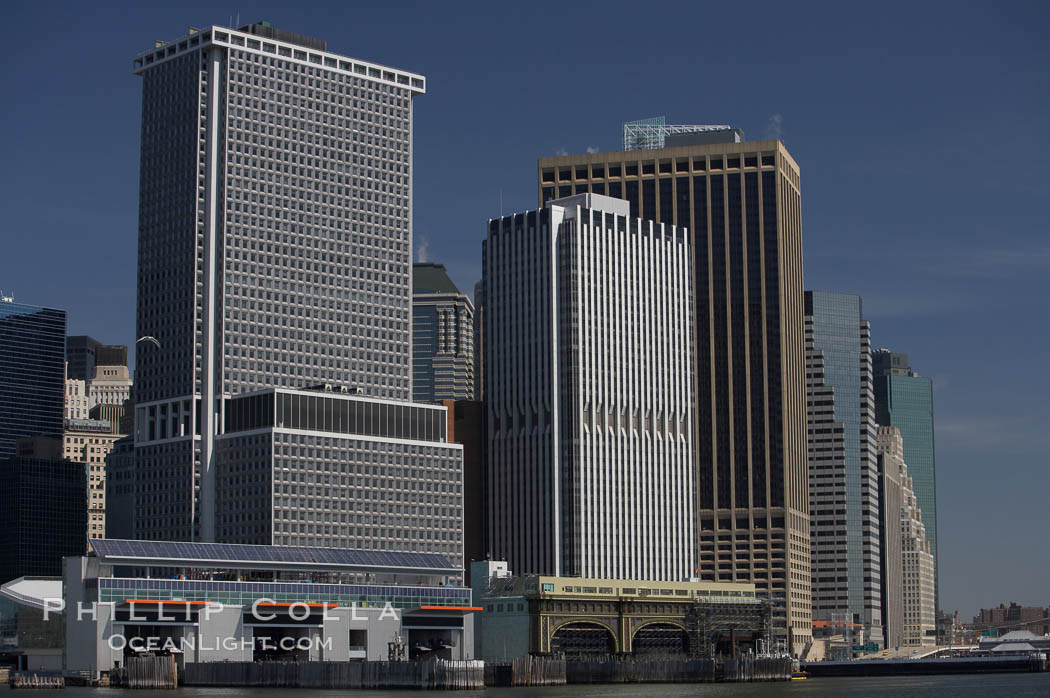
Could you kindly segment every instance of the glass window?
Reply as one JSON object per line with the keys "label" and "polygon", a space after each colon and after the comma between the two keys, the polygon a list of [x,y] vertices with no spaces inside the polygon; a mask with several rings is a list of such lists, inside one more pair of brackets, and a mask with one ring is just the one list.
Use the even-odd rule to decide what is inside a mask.
{"label": "glass window", "polygon": [[652,179],[642,181],[642,209],[641,217],[656,220],[656,182]]}
{"label": "glass window", "polygon": [[626,184],[626,197],[630,204],[631,217],[636,219],[639,215],[638,182],[636,181],[628,181]]}

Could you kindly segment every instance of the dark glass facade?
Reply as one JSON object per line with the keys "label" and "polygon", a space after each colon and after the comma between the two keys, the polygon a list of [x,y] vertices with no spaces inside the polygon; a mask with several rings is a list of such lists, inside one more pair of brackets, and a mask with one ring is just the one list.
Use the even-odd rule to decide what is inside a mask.
{"label": "dark glass facade", "polygon": [[139,217],[137,336],[154,336],[161,345],[143,344],[136,356],[136,398],[142,403],[194,393],[200,369],[194,369],[195,344],[200,342],[200,331],[197,259],[203,244],[202,224],[198,224],[198,176],[204,148],[200,144],[201,75],[208,72],[199,53],[188,53],[143,72]]}
{"label": "dark glass facade", "polygon": [[16,455],[15,442],[18,437],[61,433],[63,428],[66,316],[65,311],[2,301],[0,305],[0,417],[0,459]]}
{"label": "dark glass facade", "polygon": [[89,380],[93,378],[96,361],[96,355],[102,344],[90,336],[69,336],[66,341],[66,377],[70,379]]}
{"label": "dark glass facade", "polygon": [[4,545],[0,553],[0,580],[6,582],[21,576],[57,576],[62,574],[62,557],[85,554],[87,538],[87,483],[86,466],[81,463],[24,458],[11,458],[0,462],[0,477],[5,485],[0,490],[0,528],[4,533]]}
{"label": "dark glass facade", "polygon": [[407,403],[382,402],[327,395],[278,391],[244,396],[229,400],[225,412],[225,434],[274,427],[278,428],[424,441],[445,442],[447,433],[446,414],[444,410]]}

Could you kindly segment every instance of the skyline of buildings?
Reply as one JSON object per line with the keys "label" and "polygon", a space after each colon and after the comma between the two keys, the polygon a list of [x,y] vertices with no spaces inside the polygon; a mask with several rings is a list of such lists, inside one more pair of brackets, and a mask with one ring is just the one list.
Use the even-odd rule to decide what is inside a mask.
{"label": "skyline of buildings", "polygon": [[628,203],[593,193],[548,202],[544,208],[489,221],[483,245],[483,284],[485,300],[485,400],[488,422],[487,476],[490,553],[516,568],[539,574],[664,580],[688,578],[695,568],[695,480],[689,258],[691,247],[684,229],[631,217]]}
{"label": "skyline of buildings", "polygon": [[805,398],[800,174],[796,163],[781,141],[740,142],[736,130],[713,133],[689,133],[667,136],[665,148],[538,158],[537,195],[541,205],[554,198],[589,192],[628,200],[631,215],[690,229],[694,243],[693,323],[696,391],[699,565],[701,580],[752,582],[774,601],[774,626],[778,641],[798,652],[811,637],[810,547]]}
{"label": "skyline of buildings", "polygon": [[[324,42],[256,24],[233,30],[211,26],[137,56],[143,87],[137,334],[155,341],[139,345],[133,449],[123,444],[113,467],[122,474],[119,523],[139,538],[434,552],[465,568],[465,488],[478,486],[490,511],[485,549],[523,572],[611,578],[747,583],[772,600],[777,633],[796,654],[808,643],[814,621],[846,609],[879,642],[888,608],[881,558],[888,526],[879,491],[899,488],[903,637],[925,637],[936,547],[935,503],[927,524],[921,498],[933,491],[932,389],[894,379],[916,378],[901,355],[874,354],[857,295],[802,291],[801,194],[798,166],[780,141],[747,142],[736,129],[661,134],[662,148],[539,159],[538,209],[489,221],[476,308],[436,263],[412,265],[412,99],[425,91],[423,77],[329,53]],[[66,338],[64,354],[77,376],[65,380],[66,409],[106,419],[132,395],[128,363],[110,363],[106,347],[89,337]],[[482,397],[489,416],[464,418],[464,432],[486,423],[485,482],[465,483],[464,444],[452,443],[458,403],[417,403]],[[917,441],[914,486],[904,465],[880,480],[873,432],[879,415]],[[94,464],[97,453],[64,444],[63,455]],[[818,486],[823,467],[837,474],[827,492]]]}

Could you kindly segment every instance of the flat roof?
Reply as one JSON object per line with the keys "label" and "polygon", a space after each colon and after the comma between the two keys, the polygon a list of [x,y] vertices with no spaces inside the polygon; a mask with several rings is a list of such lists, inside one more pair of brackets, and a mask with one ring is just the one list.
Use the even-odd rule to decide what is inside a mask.
{"label": "flat roof", "polygon": [[126,540],[116,539],[90,539],[91,548],[102,563],[110,565],[239,569],[400,573],[446,575],[458,571],[444,556],[438,554],[330,548],[187,542]]}
{"label": "flat roof", "polygon": [[133,74],[141,74],[151,67],[185,53],[211,44],[255,54],[277,58],[313,68],[320,68],[349,75],[372,82],[381,83],[405,89],[414,94],[425,94],[425,77],[415,73],[334,53],[321,49],[307,47],[295,42],[251,33],[250,26],[234,29],[214,25],[201,29],[193,30],[188,34],[171,41],[158,41],[153,48],[136,54],[133,60]]}

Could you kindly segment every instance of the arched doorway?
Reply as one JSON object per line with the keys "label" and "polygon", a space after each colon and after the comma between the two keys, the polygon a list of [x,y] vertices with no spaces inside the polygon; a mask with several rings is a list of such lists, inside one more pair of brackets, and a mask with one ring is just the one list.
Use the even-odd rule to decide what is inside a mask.
{"label": "arched doorway", "polygon": [[635,633],[632,640],[632,649],[634,655],[657,654],[685,654],[688,649],[688,637],[685,630],[678,626],[671,623],[658,622],[648,624],[638,629]]}
{"label": "arched doorway", "polygon": [[553,653],[562,654],[568,659],[583,658],[590,656],[610,655],[616,653],[615,639],[612,632],[607,628],[596,623],[584,622],[570,622],[560,627],[554,634],[551,641],[551,649]]}

